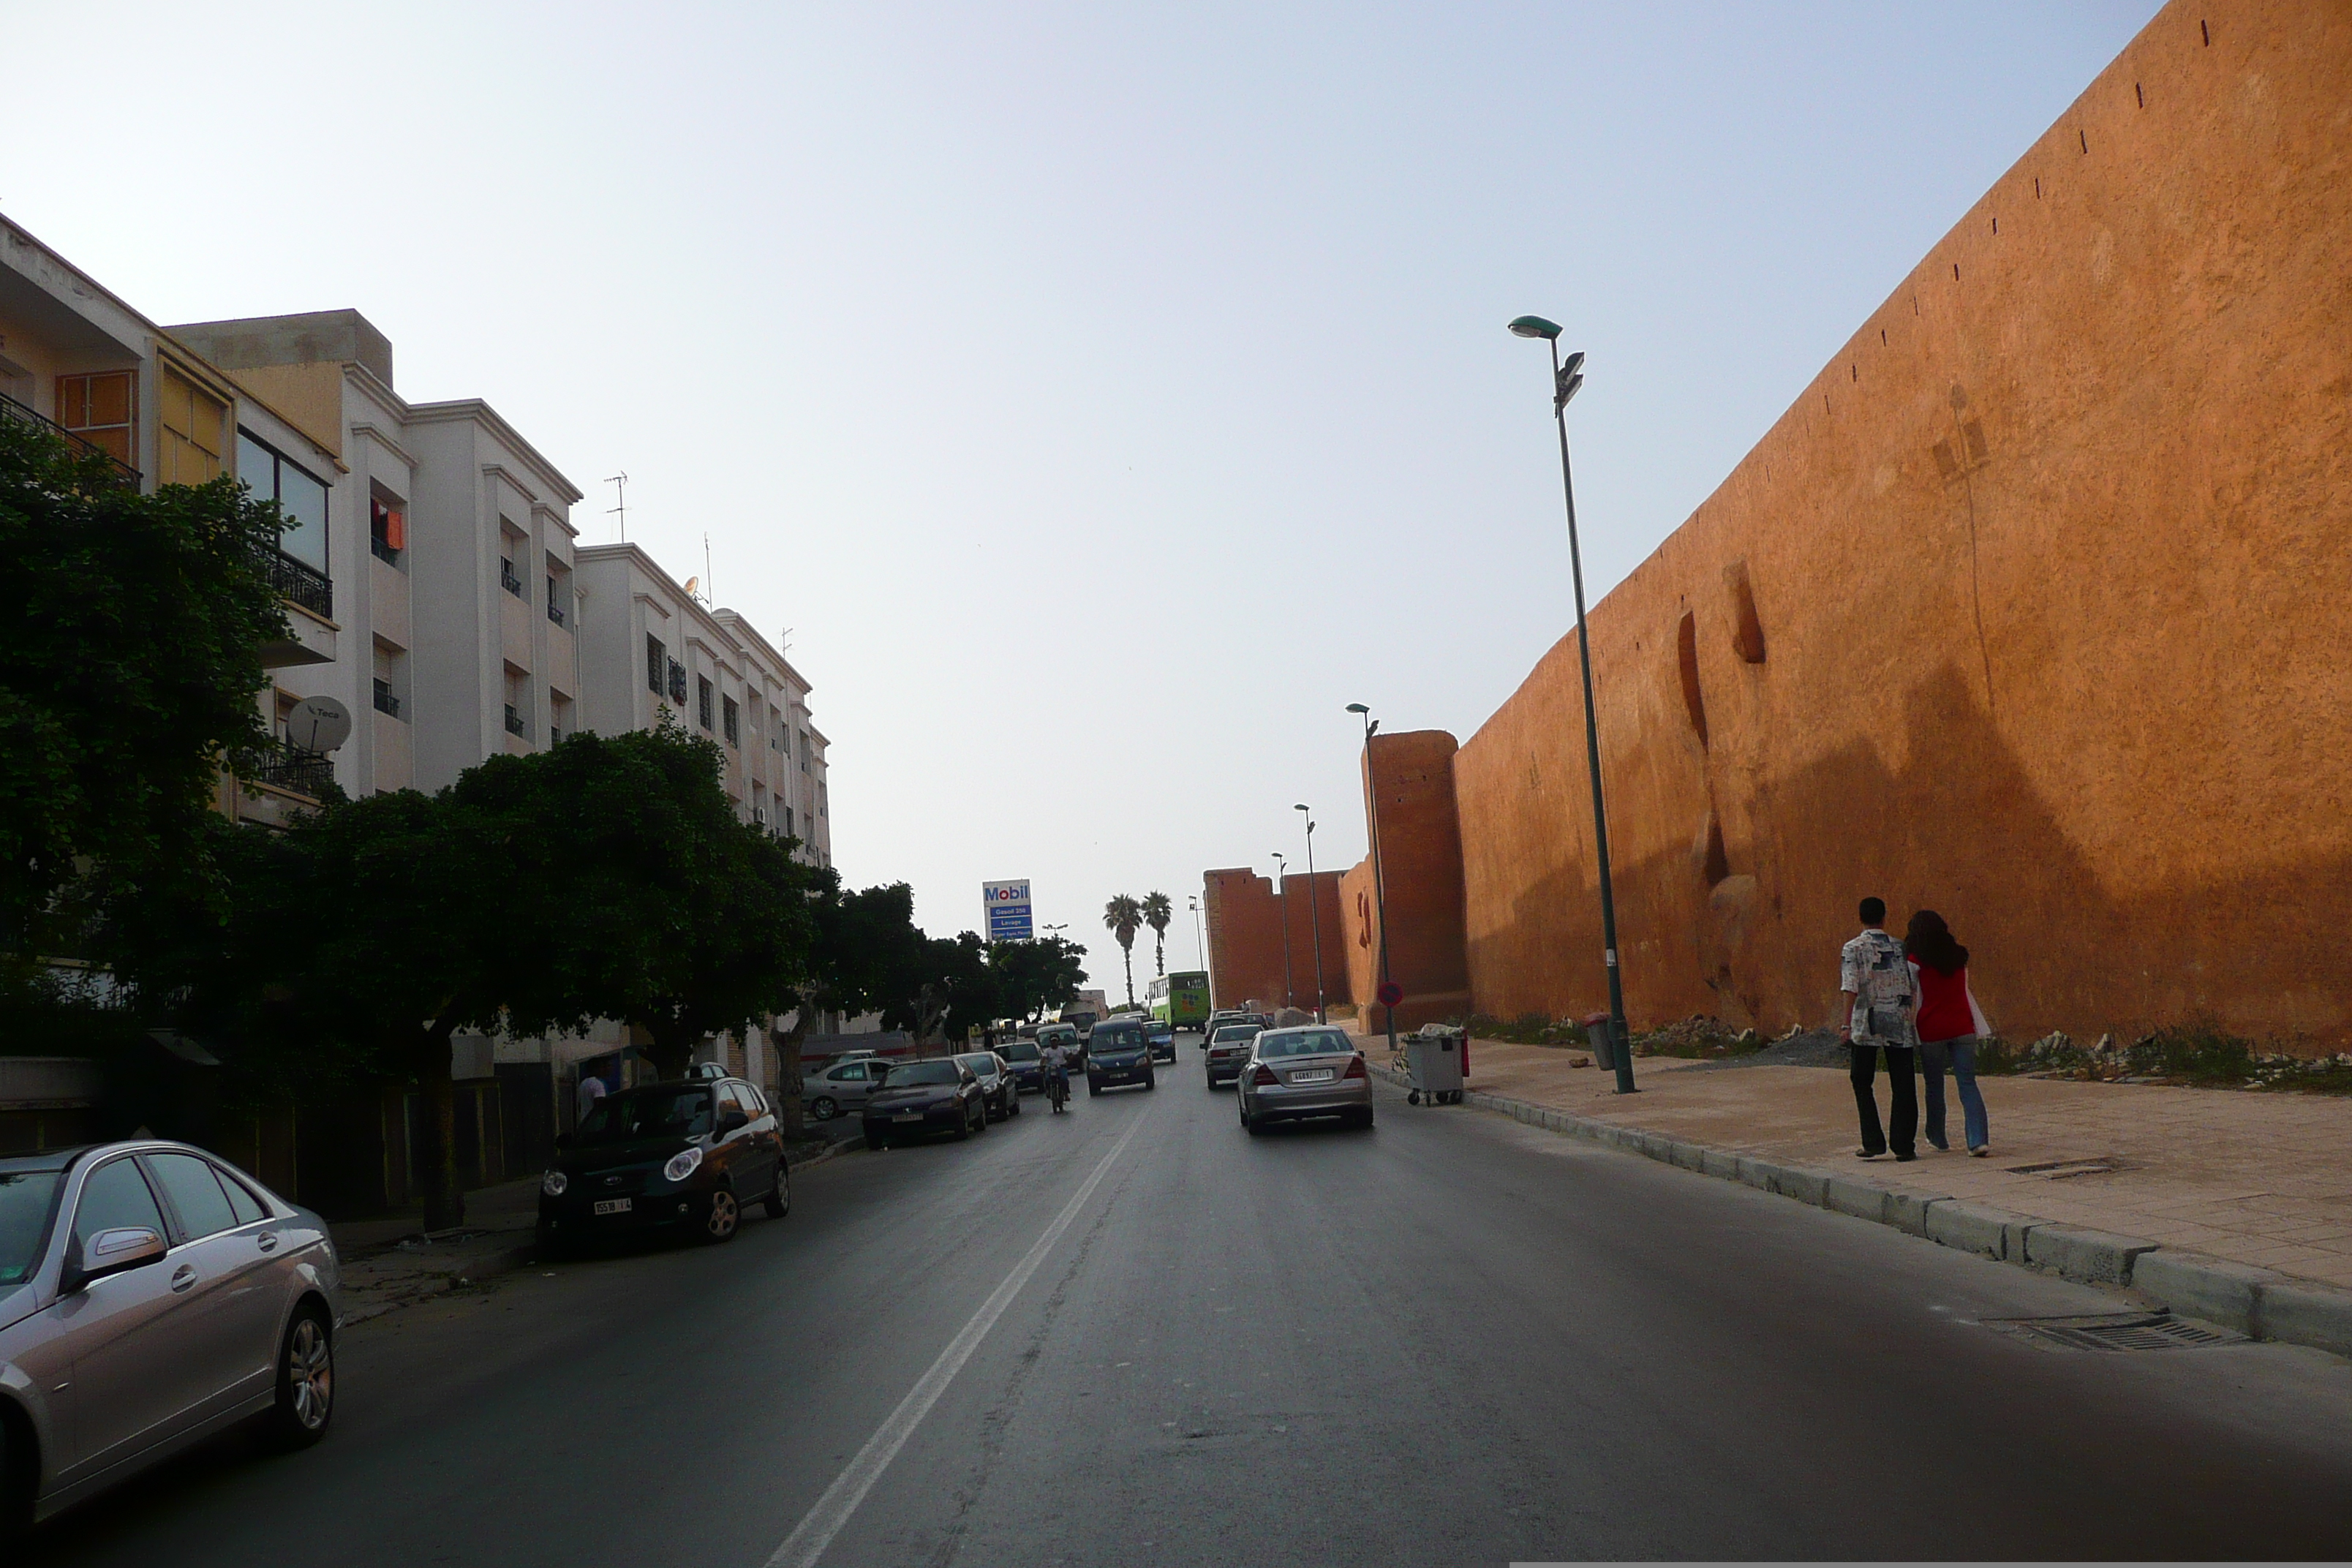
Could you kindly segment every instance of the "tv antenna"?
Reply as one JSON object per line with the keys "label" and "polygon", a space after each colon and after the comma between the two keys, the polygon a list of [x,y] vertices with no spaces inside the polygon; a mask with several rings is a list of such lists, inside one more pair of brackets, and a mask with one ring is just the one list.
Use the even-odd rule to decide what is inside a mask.
{"label": "tv antenna", "polygon": [[706,587],[706,603],[715,602],[709,585],[712,582],[710,540],[709,534],[706,531],[704,542],[705,545],[706,567],[703,578]]}
{"label": "tv antenna", "polygon": [[619,521],[619,539],[625,542],[625,485],[628,481],[628,476],[623,472],[607,478],[606,482],[614,484],[616,489],[616,507],[608,510],[608,514],[617,515]]}

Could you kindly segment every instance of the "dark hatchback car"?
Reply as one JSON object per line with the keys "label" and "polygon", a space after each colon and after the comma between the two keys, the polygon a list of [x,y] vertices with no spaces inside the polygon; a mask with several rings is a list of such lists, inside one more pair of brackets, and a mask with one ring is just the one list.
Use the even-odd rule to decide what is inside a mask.
{"label": "dark hatchback car", "polygon": [[772,1218],[788,1212],[791,1195],[778,1120],[760,1089],[743,1079],[721,1079],[659,1084],[625,1091],[598,1100],[575,1133],[558,1140],[558,1157],[541,1180],[540,1237],[556,1249],[605,1237],[652,1232],[685,1233],[716,1244],[733,1238],[745,1204],[761,1203]]}
{"label": "dark hatchback car", "polygon": [[984,1091],[974,1073],[952,1058],[910,1063],[894,1067],[885,1084],[869,1097],[864,1110],[864,1130],[868,1147],[880,1150],[896,1142],[944,1131],[963,1140],[988,1127]]}
{"label": "dark hatchback car", "polygon": [[1097,1094],[1108,1087],[1140,1084],[1148,1089],[1156,1088],[1156,1077],[1145,1024],[1140,1019],[1122,1018],[1096,1024],[1089,1042],[1086,1068],[1089,1096]]}
{"label": "dark hatchback car", "polygon": [[1020,1089],[1003,1056],[998,1051],[983,1050],[959,1054],[954,1059],[969,1068],[981,1082],[984,1110],[990,1121],[1003,1121],[1021,1114]]}
{"label": "dark hatchback car", "polygon": [[1173,1063],[1178,1059],[1174,1026],[1168,1021],[1153,1020],[1146,1024],[1146,1036],[1152,1060]]}
{"label": "dark hatchback car", "polygon": [[997,1053],[1005,1059],[1018,1093],[1040,1092],[1045,1087],[1041,1047],[1033,1040],[1014,1040],[1001,1046]]}

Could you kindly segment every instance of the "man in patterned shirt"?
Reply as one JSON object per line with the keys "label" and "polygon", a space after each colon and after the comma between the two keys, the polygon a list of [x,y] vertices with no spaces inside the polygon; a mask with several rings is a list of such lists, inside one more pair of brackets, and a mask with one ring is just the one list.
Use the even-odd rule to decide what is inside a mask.
{"label": "man in patterned shirt", "polygon": [[[1857,911],[1865,930],[1842,948],[1840,984],[1846,1012],[1839,1035],[1851,1049],[1851,1077],[1859,1113],[1862,1145],[1855,1152],[1859,1158],[1875,1159],[1892,1148],[1898,1161],[1915,1161],[1918,1110],[1915,1072],[1916,1038],[1912,1017],[1915,1002],[1912,979],[1902,944],[1883,930],[1886,909],[1881,899],[1864,898]],[[1884,1050],[1892,1093],[1887,1130],[1882,1132],[1874,1084],[1877,1055]]]}

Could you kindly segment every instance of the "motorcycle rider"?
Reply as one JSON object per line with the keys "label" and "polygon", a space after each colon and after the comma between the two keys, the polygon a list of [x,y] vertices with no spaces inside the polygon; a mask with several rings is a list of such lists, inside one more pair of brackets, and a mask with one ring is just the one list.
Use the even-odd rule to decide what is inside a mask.
{"label": "motorcycle rider", "polygon": [[1046,1082],[1046,1091],[1054,1111],[1057,1114],[1064,1110],[1068,1097],[1067,1054],[1058,1038],[1049,1041],[1041,1053],[1041,1061]]}

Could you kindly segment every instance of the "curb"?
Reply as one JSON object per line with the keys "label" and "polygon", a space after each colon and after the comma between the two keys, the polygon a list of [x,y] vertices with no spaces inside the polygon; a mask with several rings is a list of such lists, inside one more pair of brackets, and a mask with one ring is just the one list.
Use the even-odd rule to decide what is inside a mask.
{"label": "curb", "polygon": [[[1880,1187],[1838,1173],[1786,1165],[1485,1091],[1465,1090],[1463,1104],[1715,1178],[1734,1181],[1812,1206],[1886,1226],[1950,1248],[2087,1283],[2134,1289],[2184,1315],[2222,1325],[2259,1341],[2299,1344],[2352,1358],[2352,1292],[2139,1238],[2047,1221],[1933,1193]],[[1411,1088],[1406,1073],[1366,1059],[1371,1074],[1396,1088]]]}

